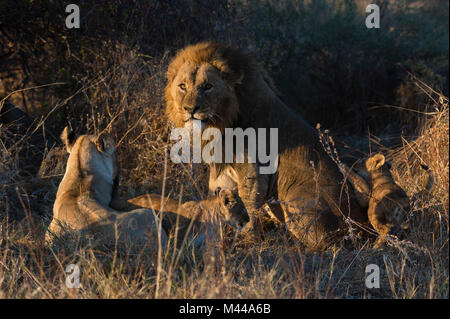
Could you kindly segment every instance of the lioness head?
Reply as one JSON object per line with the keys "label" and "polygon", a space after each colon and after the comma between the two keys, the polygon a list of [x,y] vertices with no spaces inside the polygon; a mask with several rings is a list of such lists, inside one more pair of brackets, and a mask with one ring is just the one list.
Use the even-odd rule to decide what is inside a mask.
{"label": "lioness head", "polygon": [[221,128],[232,126],[239,112],[238,96],[236,90],[242,83],[244,76],[245,63],[252,64],[250,59],[238,51],[216,44],[206,42],[187,47],[179,52],[171,62],[167,72],[167,84],[165,93],[167,104],[166,112],[170,120],[178,127],[182,127],[194,119],[201,120],[205,126]]}
{"label": "lioness head", "polygon": [[249,221],[249,218],[247,212],[243,203],[239,196],[230,190],[226,189],[217,188],[215,194],[220,206],[220,213],[223,219],[229,224],[233,227],[239,230]]}
{"label": "lioness head", "polygon": [[[82,135],[78,137],[66,127],[62,133],[61,138],[69,154],[65,176],[73,174],[79,175],[77,179],[81,182],[81,185],[90,188],[94,182],[97,189],[109,188],[104,192],[115,191],[118,185],[119,173],[119,165],[114,140],[107,132],[99,135]],[[106,195],[113,196],[111,193]],[[109,187],[104,187],[106,185]]]}

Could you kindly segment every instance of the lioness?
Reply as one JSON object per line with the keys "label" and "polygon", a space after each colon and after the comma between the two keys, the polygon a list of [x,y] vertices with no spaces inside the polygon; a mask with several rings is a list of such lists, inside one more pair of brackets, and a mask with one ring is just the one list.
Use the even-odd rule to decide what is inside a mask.
{"label": "lioness", "polygon": [[[157,226],[152,210],[140,209],[129,212],[120,213],[110,208],[110,204],[116,191],[119,177],[119,167],[114,140],[107,133],[99,136],[91,135],[82,135],[77,138],[66,126],[61,136],[69,155],[67,162],[65,174],[59,186],[53,208],[53,218],[46,234],[46,240],[51,244],[55,236],[59,237],[66,230],[92,233],[100,241],[111,240],[118,228],[120,239],[130,239],[134,241],[145,241],[150,240],[150,244],[155,247],[157,240]],[[167,236],[161,229],[161,242],[164,248],[167,244]]]}
{"label": "lioness", "polygon": [[201,228],[196,222],[203,224],[214,224],[219,221],[223,221],[240,230],[244,224],[249,221],[245,208],[240,198],[229,189],[216,189],[215,195],[201,201],[190,201],[179,205],[177,201],[169,198],[161,198],[161,196],[154,194],[145,194],[127,201],[136,206],[153,209],[157,211],[164,212],[164,219],[167,231],[174,232],[177,225],[177,215],[183,217],[178,222],[178,238],[183,240],[189,225],[193,220],[197,232]]}
{"label": "lioness", "polygon": [[[351,169],[343,163],[341,165],[342,172],[347,175],[354,188],[357,195],[357,199],[362,207],[367,207],[369,221],[380,236],[374,246],[379,247],[384,241],[387,234],[400,234],[402,230],[407,230],[410,224],[408,216],[410,209],[410,200],[404,190],[396,184],[391,175],[389,165],[382,154],[376,154],[359,162]],[[422,167],[429,171],[429,179],[425,190],[429,191],[433,184],[433,176],[431,170],[424,166]]]}
{"label": "lioness", "polygon": [[254,228],[258,223],[260,209],[269,199],[275,199],[270,204],[272,212],[280,221],[285,223],[290,231],[310,249],[324,249],[334,242],[335,234],[342,231],[345,225],[343,216],[348,216],[362,223],[367,222],[367,218],[356,201],[352,200],[355,195],[351,192],[342,191],[342,177],[337,166],[326,154],[314,129],[282,102],[272,80],[261,66],[248,55],[239,50],[209,42],[205,42],[183,48],[170,62],[166,76],[168,81],[165,92],[167,117],[178,127],[184,127],[195,119],[201,120],[204,127],[215,127],[220,129],[224,135],[224,128],[278,128],[278,171],[273,174],[259,174],[260,163],[210,163],[209,189],[211,193],[217,188],[237,190],[245,206]]}

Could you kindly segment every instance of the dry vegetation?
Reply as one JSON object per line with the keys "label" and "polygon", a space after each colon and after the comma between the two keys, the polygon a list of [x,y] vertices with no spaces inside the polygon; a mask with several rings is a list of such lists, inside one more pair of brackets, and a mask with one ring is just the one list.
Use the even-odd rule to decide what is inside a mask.
{"label": "dry vegetation", "polygon": [[[382,1],[386,26],[371,34],[359,28],[364,18],[363,1],[297,1],[282,2],[225,1],[119,2],[100,1],[95,5],[79,0],[88,13],[79,31],[63,29],[64,6],[57,1],[45,5],[20,1],[0,1],[0,98],[12,93],[9,99],[32,114],[36,121],[26,134],[17,131],[10,125],[0,124],[0,298],[362,298],[448,298],[449,294],[449,198],[448,29],[448,1],[386,1]],[[164,114],[164,74],[169,60],[176,50],[186,44],[209,38],[251,50],[273,74],[287,101],[313,124],[319,122],[332,132],[340,158],[351,163],[354,158],[379,150],[390,158],[394,178],[411,196],[411,228],[406,240],[391,239],[382,249],[372,249],[372,243],[356,238],[353,249],[340,244],[322,253],[304,253],[282,228],[271,224],[263,242],[245,242],[226,227],[218,242],[210,239],[205,249],[195,249],[189,242],[181,249],[171,248],[164,252],[162,260],[155,259],[155,252],[99,247],[92,248],[75,238],[54,249],[44,246],[43,234],[51,219],[52,207],[61,174],[57,169],[47,168],[37,175],[41,160],[49,153],[52,139],[48,138],[46,146],[35,142],[35,136],[56,137],[68,122],[78,133],[110,131],[116,139],[122,171],[121,192],[127,198],[150,192],[169,194],[175,198],[200,199],[206,195],[207,167],[200,165],[174,165],[168,157],[170,127]],[[377,264],[381,271],[381,289],[367,289],[364,284],[367,264]],[[82,288],[66,289],[65,266],[72,263],[80,266]],[[420,163],[428,165],[435,174],[435,185],[430,194],[420,193],[426,182]]]}

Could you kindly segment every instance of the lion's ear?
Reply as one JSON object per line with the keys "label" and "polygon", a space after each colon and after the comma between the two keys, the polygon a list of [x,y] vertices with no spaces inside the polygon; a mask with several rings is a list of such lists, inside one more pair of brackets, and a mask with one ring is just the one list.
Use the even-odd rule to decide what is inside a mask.
{"label": "lion's ear", "polygon": [[232,68],[228,63],[222,60],[216,60],[211,62],[212,65],[220,71],[222,78],[224,78],[227,82],[233,86],[236,85],[242,84],[245,75],[243,71],[243,70],[238,67],[236,67]]}
{"label": "lion's ear", "polygon": [[384,165],[385,161],[385,159],[384,155],[380,154],[376,154],[368,159],[366,162],[366,167],[368,171],[372,171],[376,170],[380,168]]}
{"label": "lion's ear", "polygon": [[239,85],[243,83],[244,75],[245,77],[244,73],[232,71],[227,67],[223,68],[222,67],[221,73],[223,78],[232,86]]}
{"label": "lion's ear", "polygon": [[60,136],[61,139],[65,146],[68,153],[70,153],[73,146],[76,140],[76,136],[74,132],[67,126],[66,126]]}
{"label": "lion's ear", "polygon": [[97,137],[95,141],[95,144],[97,148],[100,152],[104,152],[110,154],[114,153],[115,149],[115,142],[113,138],[107,133],[103,133]]}

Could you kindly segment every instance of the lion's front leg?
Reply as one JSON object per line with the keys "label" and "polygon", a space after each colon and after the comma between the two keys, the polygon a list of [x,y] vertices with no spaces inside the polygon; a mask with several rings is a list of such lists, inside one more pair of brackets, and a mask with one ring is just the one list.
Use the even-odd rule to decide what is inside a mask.
{"label": "lion's front leg", "polygon": [[255,235],[259,235],[263,233],[261,217],[263,213],[262,208],[266,200],[269,183],[269,175],[265,175],[259,174],[259,169],[257,164],[246,163],[237,165],[235,170],[238,177],[238,192],[239,196],[243,202],[248,213],[250,221],[245,228],[254,230]]}

